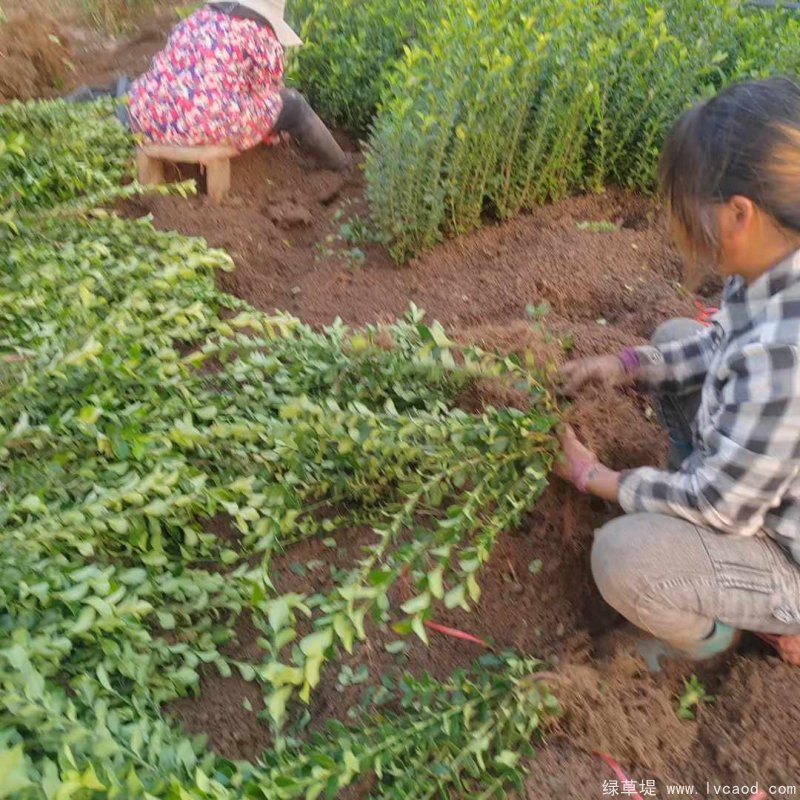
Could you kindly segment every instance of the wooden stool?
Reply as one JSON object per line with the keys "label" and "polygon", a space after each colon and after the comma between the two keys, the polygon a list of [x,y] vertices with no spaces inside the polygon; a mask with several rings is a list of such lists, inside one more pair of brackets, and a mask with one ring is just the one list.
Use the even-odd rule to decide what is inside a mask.
{"label": "wooden stool", "polygon": [[220,202],[230,189],[230,159],[239,153],[234,147],[222,145],[211,145],[190,147],[162,144],[146,144],[136,148],[136,157],[139,182],[144,185],[156,185],[165,183],[164,162],[179,163],[197,163],[205,171],[207,194],[215,202]]}

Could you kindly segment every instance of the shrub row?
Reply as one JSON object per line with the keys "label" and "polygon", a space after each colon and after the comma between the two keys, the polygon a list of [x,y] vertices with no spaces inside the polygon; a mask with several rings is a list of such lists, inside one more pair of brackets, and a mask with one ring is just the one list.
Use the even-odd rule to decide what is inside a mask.
{"label": "shrub row", "polygon": [[334,3],[324,0],[299,0],[291,10],[291,20],[304,40],[304,46],[292,53],[287,80],[302,90],[320,115],[330,124],[343,127],[357,134],[366,132],[385,82],[387,71],[402,56],[403,48],[440,15],[444,0],[344,0]]}
{"label": "shrub row", "polygon": [[438,241],[443,234],[458,234],[475,227],[488,212],[501,220],[572,191],[598,189],[608,181],[644,191],[652,188],[659,149],[667,126],[688,103],[737,78],[796,71],[799,20],[782,10],[750,10],[731,0],[592,0],[493,0],[444,3],[438,23],[427,27],[391,70],[371,135],[366,167],[369,196],[376,223],[391,238],[398,261]]}

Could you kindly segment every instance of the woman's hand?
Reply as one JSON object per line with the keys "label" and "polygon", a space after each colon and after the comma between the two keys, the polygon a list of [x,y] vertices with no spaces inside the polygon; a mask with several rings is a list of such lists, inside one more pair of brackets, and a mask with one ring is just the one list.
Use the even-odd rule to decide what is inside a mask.
{"label": "woman's hand", "polygon": [[571,361],[564,365],[560,372],[560,379],[564,393],[568,395],[575,395],[586,383],[596,383],[611,384],[622,382],[626,377],[626,371],[620,358],[614,355],[605,355]]}
{"label": "woman's hand", "polygon": [[597,456],[588,448],[580,442],[571,426],[566,425],[560,438],[562,457],[556,464],[555,469],[556,474],[564,480],[574,485],[582,491],[586,490],[585,481],[588,474],[599,462]]}
{"label": "woman's hand", "polygon": [[566,426],[560,438],[562,457],[553,468],[559,477],[572,484],[581,492],[587,492],[610,501],[618,502],[620,474],[602,465],[595,454],[579,441],[574,431],[570,426]]}

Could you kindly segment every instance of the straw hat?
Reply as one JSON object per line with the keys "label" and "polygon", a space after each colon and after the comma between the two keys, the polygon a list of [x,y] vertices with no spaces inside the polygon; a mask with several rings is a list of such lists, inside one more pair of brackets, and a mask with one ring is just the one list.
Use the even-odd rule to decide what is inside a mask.
{"label": "straw hat", "polygon": [[237,4],[247,8],[255,12],[265,19],[272,27],[280,43],[287,48],[302,45],[302,40],[284,20],[286,0],[236,0]]}

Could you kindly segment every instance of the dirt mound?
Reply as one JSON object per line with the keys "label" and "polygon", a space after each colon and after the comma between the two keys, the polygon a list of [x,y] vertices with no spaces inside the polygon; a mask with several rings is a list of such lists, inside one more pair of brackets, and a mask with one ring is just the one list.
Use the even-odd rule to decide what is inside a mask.
{"label": "dirt mound", "polygon": [[8,19],[0,24],[0,102],[16,99],[26,100],[49,95],[63,85],[69,72],[70,49],[67,35],[54,19],[40,13],[25,12],[11,14]]}
{"label": "dirt mound", "polygon": [[657,465],[667,445],[667,437],[656,422],[655,415],[648,398],[637,394],[632,387],[598,387],[588,387],[567,414],[567,419],[578,432],[581,439],[610,467],[618,469]]}
{"label": "dirt mound", "polygon": [[[211,206],[205,198],[152,197],[139,199],[125,208],[130,214],[153,213],[156,225],[206,237],[210,244],[227,248],[237,265],[237,272],[220,276],[220,287],[266,310],[285,309],[313,324],[324,325],[338,317],[353,324],[392,319],[404,313],[412,302],[451,327],[505,326],[514,321],[526,322],[533,308],[554,333],[572,335],[578,353],[646,338],[665,317],[693,312],[691,304],[673,289],[681,271],[658,223],[646,223],[648,216],[659,217],[649,201],[611,190],[604,196],[574,198],[519,218],[503,226],[491,226],[443,245],[403,268],[396,267],[367,224],[362,179],[358,170],[347,181],[330,173],[311,171],[296,149],[283,146],[251,150],[232,161],[232,195],[220,206]],[[614,222],[613,230],[595,232],[584,223],[601,220]]]}
{"label": "dirt mound", "polygon": [[157,6],[147,14],[146,18],[139,21],[137,33],[133,37],[119,40],[105,38],[93,32],[79,31],[83,39],[81,49],[75,48],[75,70],[67,87],[71,89],[81,85],[107,85],[114,79],[123,74],[133,79],[147,70],[154,55],[165,46],[170,31],[178,19],[174,9],[168,4],[164,6]]}
{"label": "dirt mound", "polygon": [[555,680],[558,695],[565,709],[565,715],[560,726],[560,732],[569,742],[590,752],[594,750],[610,754],[620,761],[633,764],[649,773],[663,778],[670,764],[686,760],[694,739],[695,725],[682,720],[676,715],[674,700],[664,683],[647,673],[642,662],[628,654],[620,653],[598,667],[587,665],[569,665],[559,672]]}
{"label": "dirt mound", "polygon": [[[711,780],[730,784],[751,785],[757,781],[763,786],[795,785],[800,777],[800,670],[773,658],[738,658],[719,688],[714,706],[701,715],[698,742],[691,760],[693,764],[702,764],[705,770],[695,769],[694,781]],[[714,765],[709,772],[707,765]]]}

